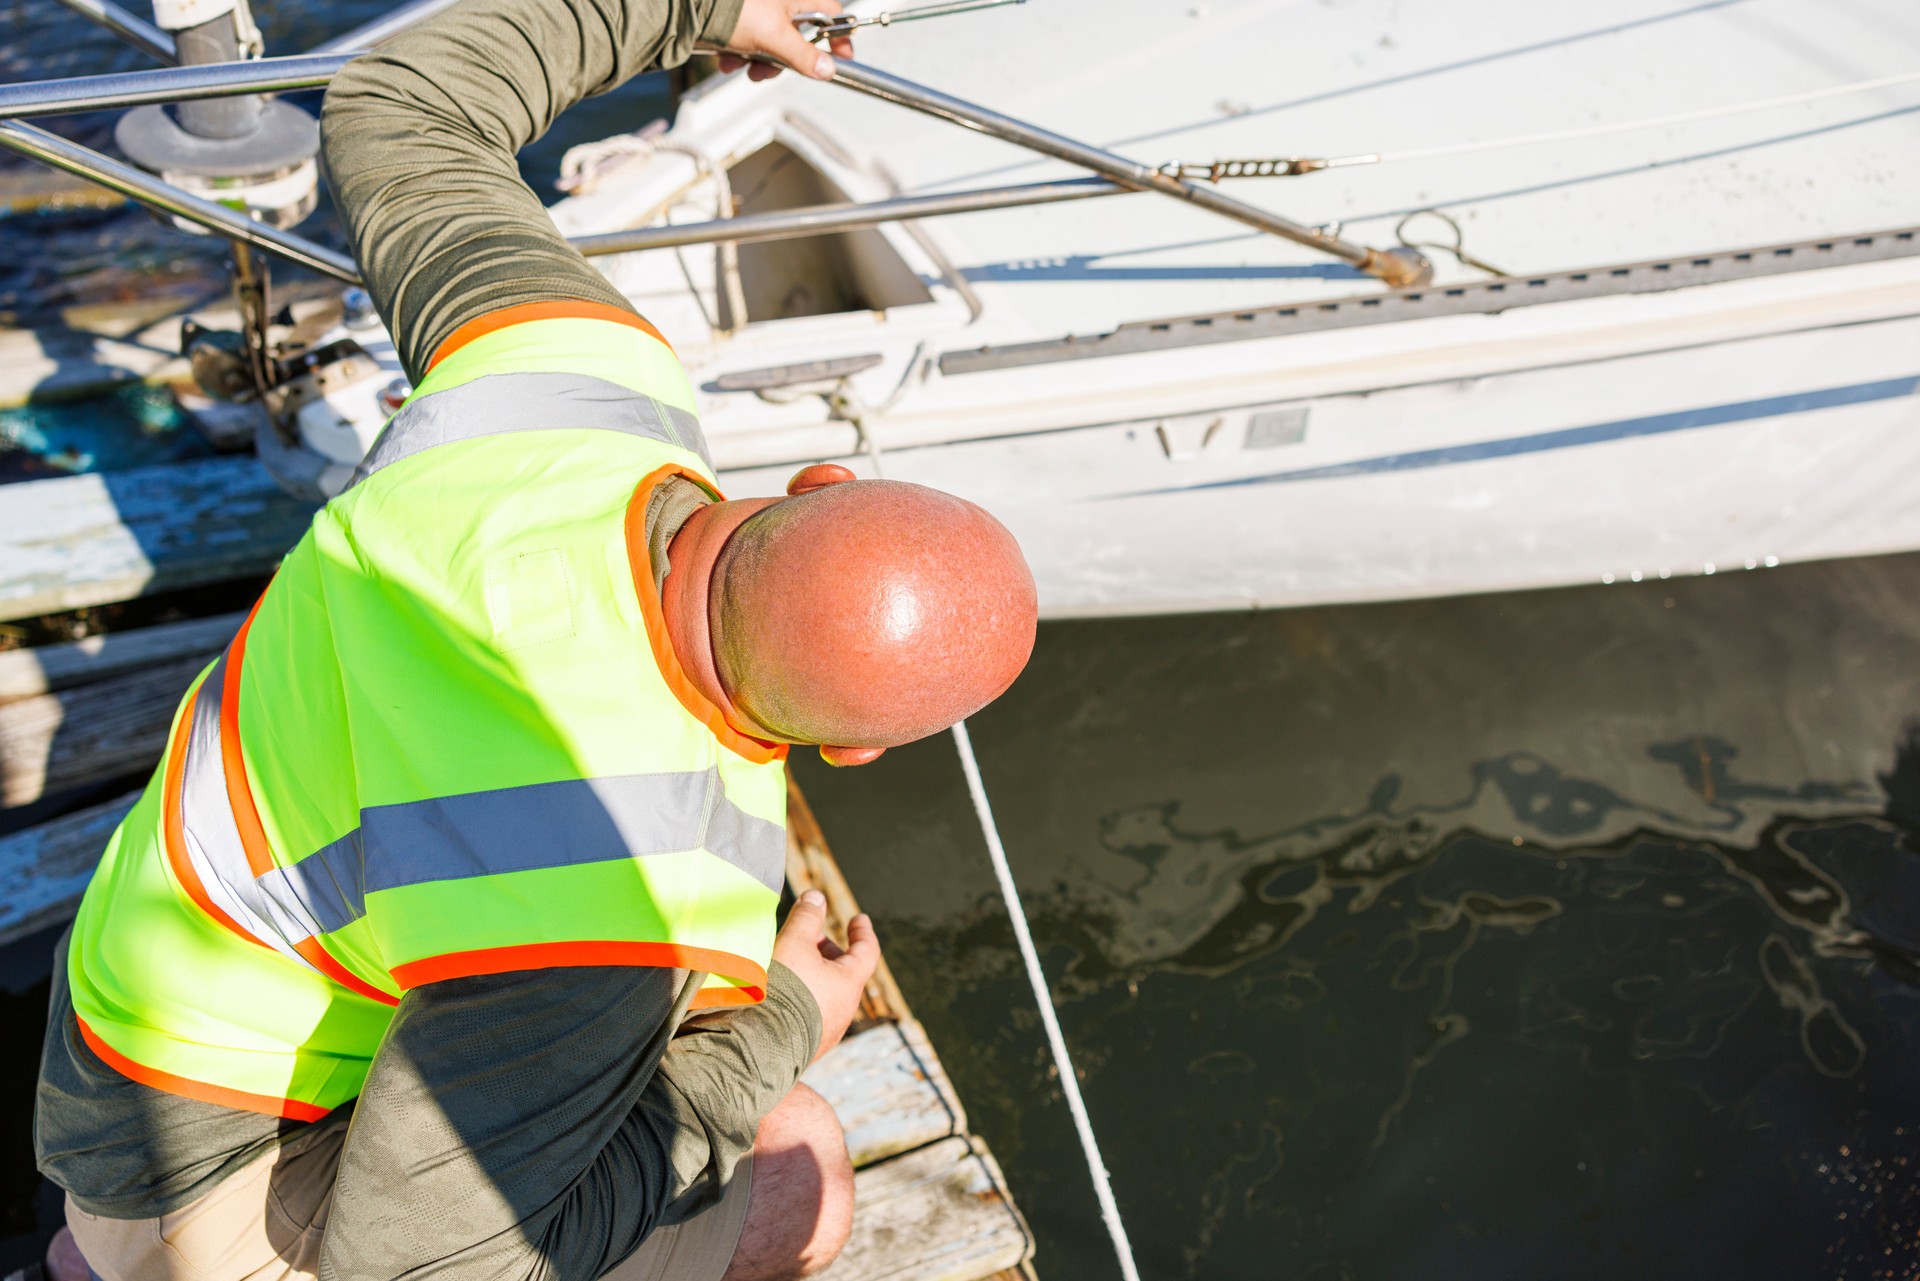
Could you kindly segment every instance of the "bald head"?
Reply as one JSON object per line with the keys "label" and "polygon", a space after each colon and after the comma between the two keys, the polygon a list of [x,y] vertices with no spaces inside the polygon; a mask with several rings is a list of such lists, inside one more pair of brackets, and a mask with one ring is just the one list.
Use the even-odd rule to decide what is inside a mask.
{"label": "bald head", "polygon": [[912,741],[945,728],[993,700],[1010,685],[1028,660],[1036,631],[1036,594],[1031,574],[1011,534],[980,507],[936,490],[903,482],[848,480],[807,489],[801,475],[794,485],[804,491],[757,511],[734,530],[715,560],[708,604],[715,671],[732,705],[781,737],[800,742],[880,748]]}

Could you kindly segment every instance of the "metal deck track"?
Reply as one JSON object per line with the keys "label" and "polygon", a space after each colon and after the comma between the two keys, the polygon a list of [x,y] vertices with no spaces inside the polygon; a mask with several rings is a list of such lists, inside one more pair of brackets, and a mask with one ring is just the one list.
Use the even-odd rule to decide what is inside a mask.
{"label": "metal deck track", "polygon": [[1538,275],[1502,277],[1459,285],[1415,287],[1381,293],[1123,324],[1110,332],[942,353],[938,361],[941,373],[953,375],[1458,315],[1493,314],[1521,307],[1630,294],[1653,293],[1844,266],[1920,256],[1920,227],[1901,229]]}

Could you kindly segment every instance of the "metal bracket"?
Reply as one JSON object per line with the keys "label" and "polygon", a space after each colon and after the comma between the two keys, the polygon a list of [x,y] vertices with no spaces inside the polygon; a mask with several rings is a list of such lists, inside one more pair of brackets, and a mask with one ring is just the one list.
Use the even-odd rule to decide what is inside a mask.
{"label": "metal bracket", "polygon": [[881,364],[884,358],[879,352],[851,357],[816,361],[720,374],[709,385],[715,390],[723,392],[748,391],[756,392],[805,384],[838,381]]}

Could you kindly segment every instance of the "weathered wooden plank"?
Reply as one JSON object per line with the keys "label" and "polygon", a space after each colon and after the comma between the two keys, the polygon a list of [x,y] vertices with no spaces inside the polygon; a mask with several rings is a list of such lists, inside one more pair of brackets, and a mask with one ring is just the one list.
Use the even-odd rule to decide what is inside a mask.
{"label": "weathered wooden plank", "polygon": [[38,164],[8,170],[0,184],[0,210],[12,214],[58,211],[81,208],[98,209],[119,207],[128,203],[127,198],[83,179]]}
{"label": "weathered wooden plank", "polygon": [[138,791],[0,839],[0,946],[67,919],[74,913],[111,834],[139,797]]}
{"label": "weathered wooden plank", "polygon": [[966,1131],[964,1113],[923,1030],[916,1022],[883,1023],[851,1036],[811,1067],[802,1078],[834,1107],[844,1129],[851,1159],[856,1169]]}
{"label": "weathered wooden plank", "polygon": [[188,376],[187,364],[178,354],[177,337],[173,347],[142,343],[134,338],[70,328],[31,330],[0,330],[0,406],[11,407],[34,401],[72,400],[106,393],[120,385],[135,381]]}
{"label": "weathered wooden plank", "polygon": [[281,492],[255,458],[222,457],[114,473],[66,477],[0,486],[0,621],[121,600],[148,592],[267,573],[306,529],[314,509]]}
{"label": "weathered wooden plank", "polygon": [[73,642],[0,652],[0,703],[48,693],[137,670],[152,664],[185,657],[210,656],[225,647],[246,617],[243,611],[218,616],[92,636]]}
{"label": "weathered wooden plank", "polygon": [[[241,323],[223,282],[190,270],[170,280],[144,279],[138,299],[106,299],[61,308],[57,321],[25,329],[0,328],[0,407],[101,395],[133,380],[184,388],[191,385],[190,365],[180,353],[182,324],[189,319],[207,329],[237,329]],[[312,343],[341,316],[338,286],[324,280],[280,282],[274,289],[275,302],[294,311],[293,344]],[[0,186],[0,207],[4,207],[7,192]]]}
{"label": "weathered wooden plank", "polygon": [[1032,1241],[1024,1221],[1003,1193],[1004,1181],[989,1155],[956,1136],[861,1170],[856,1174],[854,1222],[849,1242],[835,1263],[818,1275],[818,1281],[976,1281],[1018,1266],[1031,1255]]}
{"label": "weathered wooden plank", "polygon": [[[816,888],[826,896],[829,933],[844,946],[846,940],[845,924],[861,911],[829,848],[821,829],[795,779],[788,773],[788,852],[787,877],[796,894]],[[906,1001],[883,957],[869,983],[862,1000],[861,1017],[868,1020],[890,1020],[910,1017]]]}
{"label": "weathered wooden plank", "polygon": [[13,807],[73,788],[131,775],[151,768],[163,752],[166,735],[179,700],[207,660],[194,656],[78,688],[0,704],[0,806]]}
{"label": "weathered wooden plank", "polygon": [[[833,1079],[834,1093],[814,1084],[833,1104],[849,1134],[849,1151],[855,1153],[857,1199],[854,1235],[837,1263],[822,1276],[838,1281],[921,1278],[948,1281],[1036,1281],[1031,1235],[1007,1192],[1003,1175],[981,1141],[965,1139],[965,1117],[952,1087],[883,958],[862,1000],[862,1018],[884,1021],[842,1044],[883,1033],[899,1019],[902,1042],[910,1046],[931,1087],[952,1109],[953,1137],[868,1165],[866,1149],[900,1139],[903,1152],[910,1123],[892,1127],[882,1110],[903,1105],[873,1099],[874,1121],[866,1120],[864,1088],[883,1093],[899,1085],[871,1079],[863,1087],[850,1073],[844,1085]],[[828,929],[843,942],[845,925],[860,908],[798,783],[788,774],[788,883],[796,893],[818,888],[827,896]],[[950,1166],[961,1192],[946,1200],[909,1178],[944,1159],[938,1153],[969,1142],[965,1166]],[[971,1213],[946,1214],[947,1205],[965,1205]]]}

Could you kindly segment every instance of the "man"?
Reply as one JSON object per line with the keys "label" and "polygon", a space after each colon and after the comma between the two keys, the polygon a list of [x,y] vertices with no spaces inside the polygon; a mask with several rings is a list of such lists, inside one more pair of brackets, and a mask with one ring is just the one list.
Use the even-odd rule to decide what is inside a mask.
{"label": "man", "polygon": [[829,74],[832,64],[793,32],[791,14],[828,0],[467,0],[342,72],[324,109],[325,162],[370,288],[419,390],[290,555],[231,647],[187,695],[155,779],[110,845],[57,965],[35,1128],[41,1168],[67,1191],[70,1232],[49,1258],[55,1275],[123,1281],[466,1276],[750,1281],[804,1275],[832,1260],[851,1223],[851,1171],[832,1111],[796,1078],[843,1034],[879,952],[870,923],[856,919],[845,953],[825,939],[818,896],[802,898],[775,939],[788,745],[814,743],[831,763],[856,764],[949,724],[999,695],[1024,665],[1034,634],[1034,584],[1009,534],[977,507],[918,486],[857,481],[834,465],[803,468],[783,499],[719,500],[684,376],[665,341],[563,241],[517,174],[513,155],[578,98],[686,57],[697,40]]}

